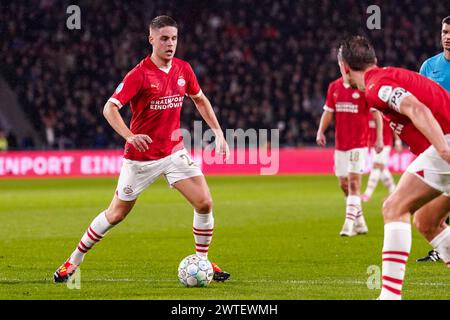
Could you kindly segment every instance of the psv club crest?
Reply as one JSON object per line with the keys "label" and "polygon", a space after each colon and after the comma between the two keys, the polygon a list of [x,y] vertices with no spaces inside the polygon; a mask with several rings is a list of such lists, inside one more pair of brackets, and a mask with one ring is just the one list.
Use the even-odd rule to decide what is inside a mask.
{"label": "psv club crest", "polygon": [[177,83],[180,87],[181,87],[185,86],[186,82],[184,78],[183,77],[179,77]]}

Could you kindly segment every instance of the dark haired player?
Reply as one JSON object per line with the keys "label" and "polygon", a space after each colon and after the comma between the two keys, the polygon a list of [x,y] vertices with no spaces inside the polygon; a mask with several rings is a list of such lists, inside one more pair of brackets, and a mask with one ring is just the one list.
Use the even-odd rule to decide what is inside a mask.
{"label": "dark haired player", "polygon": [[450,227],[444,222],[450,209],[450,93],[433,81],[417,73],[404,69],[391,67],[383,68],[377,67],[377,61],[374,49],[365,37],[355,36],[343,41],[339,49],[350,84],[354,87],[364,91],[369,104],[382,112],[400,137],[418,157],[414,160],[403,174],[395,190],[383,204],[383,214],[385,223],[384,242],[382,256],[382,279],[383,285],[379,299],[401,299],[406,265],[411,249],[411,215],[415,213],[415,226],[439,253],[446,266],[450,268]]}
{"label": "dark haired player", "polygon": [[[86,253],[105,236],[108,231],[123,220],[132,209],[139,195],[160,176],[164,175],[169,185],[177,190],[190,202],[194,209],[193,231],[197,255],[207,258],[209,246],[212,239],[214,222],[212,210],[212,201],[209,189],[201,170],[192,160],[183,145],[182,138],[178,133],[180,125],[180,114],[185,94],[192,99],[201,115],[214,132],[216,137],[216,149],[227,158],[229,151],[228,146],[210,103],[200,88],[195,75],[189,63],[174,57],[178,39],[178,27],[176,22],[168,16],[158,16],[150,23],[148,40],[153,49],[152,54],[144,59],[126,75],[104,107],[103,114],[109,123],[125,140],[124,160],[115,194],[109,208],[99,214],[92,222],[84,234],[74,251],[63,265],[57,269],[54,275],[55,282],[66,282],[83,260]],[[129,130],[118,110],[129,103],[132,111],[131,125]],[[227,280],[230,274],[221,270],[217,265],[213,264],[215,281]]]}

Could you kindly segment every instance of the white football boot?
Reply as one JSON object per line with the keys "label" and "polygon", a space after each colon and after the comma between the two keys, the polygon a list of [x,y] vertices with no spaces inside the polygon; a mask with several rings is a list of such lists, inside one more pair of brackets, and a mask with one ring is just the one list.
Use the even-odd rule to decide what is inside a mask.
{"label": "white football boot", "polygon": [[342,229],[340,233],[340,236],[344,236],[351,237],[357,235],[357,234],[354,229],[355,224],[353,220],[346,219]]}
{"label": "white football boot", "polygon": [[368,228],[363,215],[362,214],[355,220],[354,227],[354,231],[359,235],[363,235],[368,233]]}

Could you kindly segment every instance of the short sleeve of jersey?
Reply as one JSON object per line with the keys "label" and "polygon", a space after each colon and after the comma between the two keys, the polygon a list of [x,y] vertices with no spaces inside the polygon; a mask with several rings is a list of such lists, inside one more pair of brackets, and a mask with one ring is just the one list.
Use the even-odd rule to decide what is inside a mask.
{"label": "short sleeve of jersey", "polygon": [[322,108],[326,111],[330,112],[334,112],[335,110],[335,106],[334,89],[334,85],[332,82],[328,87],[327,95],[324,107]]}
{"label": "short sleeve of jersey", "polygon": [[186,71],[187,83],[186,92],[190,97],[195,98],[201,96],[202,92],[196,76],[190,64],[186,64]]}
{"label": "short sleeve of jersey", "polygon": [[395,111],[400,113],[400,105],[404,98],[412,94],[406,90],[399,85],[397,83],[395,80],[388,78],[383,78],[376,82],[370,83],[365,87],[369,89],[366,92],[366,98],[369,105],[374,106],[378,108],[392,109]]}
{"label": "short sleeve of jersey", "polygon": [[143,75],[141,70],[139,68],[135,68],[128,73],[123,80],[117,87],[114,93],[108,101],[109,101],[115,104],[120,108],[124,105],[128,103],[139,91],[141,87],[143,79]]}
{"label": "short sleeve of jersey", "polygon": [[422,65],[420,69],[419,73],[424,76],[429,77],[430,70],[429,69],[429,60],[426,60]]}

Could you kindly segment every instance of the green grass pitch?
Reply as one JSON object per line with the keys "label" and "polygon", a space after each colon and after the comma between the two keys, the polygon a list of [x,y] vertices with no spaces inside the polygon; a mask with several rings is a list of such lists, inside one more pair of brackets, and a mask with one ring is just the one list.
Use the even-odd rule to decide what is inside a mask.
{"label": "green grass pitch", "polygon": [[[225,283],[213,283],[207,288],[184,288],[178,282],[176,274],[178,263],[194,251],[192,231],[192,208],[175,190],[170,190],[162,179],[144,192],[129,217],[113,230],[87,255],[81,269],[81,289],[70,289],[64,284],[53,284],[52,274],[74,249],[83,233],[93,218],[108,205],[115,189],[116,179],[0,180],[0,299],[277,299],[376,299],[379,290],[367,289],[368,266],[380,266],[383,231],[381,204],[386,192],[380,184],[372,201],[363,205],[370,234],[351,238],[338,237],[344,218],[344,199],[333,176],[274,176],[269,177],[207,177],[214,200],[215,232],[210,252],[210,260],[217,263],[232,274],[231,280]],[[450,272],[440,263],[416,264],[415,259],[429,251],[429,245],[415,230],[412,253],[407,268],[404,299],[450,299]]]}

